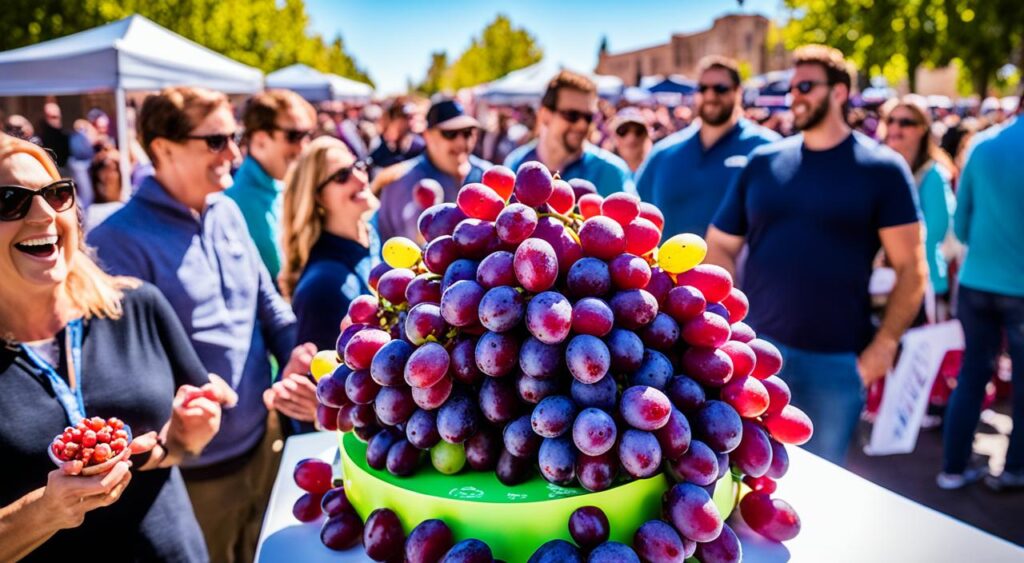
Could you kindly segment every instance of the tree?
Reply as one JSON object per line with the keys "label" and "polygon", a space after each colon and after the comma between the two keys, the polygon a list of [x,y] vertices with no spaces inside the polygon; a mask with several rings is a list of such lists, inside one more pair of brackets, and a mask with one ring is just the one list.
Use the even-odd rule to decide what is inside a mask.
{"label": "tree", "polygon": [[447,69],[443,74],[440,81],[442,90],[454,90],[479,84],[500,78],[510,72],[533,64],[541,60],[543,52],[532,35],[524,29],[513,27],[509,18],[504,15],[498,15],[493,22],[487,25],[480,36],[473,38],[470,45]]}
{"label": "tree", "polygon": [[432,96],[441,90],[442,86],[442,79],[445,73],[448,69],[448,60],[446,51],[436,51],[431,54],[431,64],[422,83],[414,89],[428,96]]}
{"label": "tree", "polygon": [[346,51],[340,35],[328,43],[319,35],[308,33],[309,19],[303,0],[189,0],[11,0],[4,5],[5,16],[0,19],[0,51],[40,42],[90,28],[137,13],[183,36],[236,60],[268,72],[295,63],[304,63],[320,70],[346,76],[369,83],[369,78]]}
{"label": "tree", "polygon": [[1014,62],[1020,67],[1024,53],[1024,4],[1018,0],[945,0],[949,10],[949,41],[940,53],[939,62],[946,63],[959,58],[961,70],[967,72],[975,93],[983,97],[989,93],[989,85],[996,80],[998,71],[1007,63]]}

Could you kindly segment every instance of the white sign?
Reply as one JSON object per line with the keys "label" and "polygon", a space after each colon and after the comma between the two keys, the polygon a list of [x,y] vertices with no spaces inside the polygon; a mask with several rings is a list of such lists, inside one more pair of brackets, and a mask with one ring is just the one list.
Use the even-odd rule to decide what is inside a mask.
{"label": "white sign", "polygon": [[863,451],[869,455],[886,455],[910,453],[914,449],[931,390],[945,355],[951,350],[962,350],[964,346],[963,332],[959,321],[954,320],[908,330],[902,339],[902,353],[894,369],[887,377],[882,401],[872,431],[870,441]]}

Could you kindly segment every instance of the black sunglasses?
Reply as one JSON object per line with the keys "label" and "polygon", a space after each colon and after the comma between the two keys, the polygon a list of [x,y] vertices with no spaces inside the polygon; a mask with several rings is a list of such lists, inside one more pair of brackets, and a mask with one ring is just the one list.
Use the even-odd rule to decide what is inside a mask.
{"label": "black sunglasses", "polygon": [[902,128],[909,128],[918,126],[922,123],[914,119],[906,118],[898,118],[889,117],[886,121],[887,125],[891,126],[895,124]]}
{"label": "black sunglasses", "polygon": [[76,191],[74,182],[69,179],[61,179],[38,190],[14,185],[0,186],[0,221],[15,221],[23,219],[30,209],[33,198],[38,195],[57,213],[68,210],[74,205]]}
{"label": "black sunglasses", "polygon": [[594,114],[590,112],[583,112],[576,110],[555,110],[559,115],[569,123],[574,124],[582,119],[588,124],[592,123],[594,119]]}
{"label": "black sunglasses", "polygon": [[815,87],[830,84],[826,81],[806,80],[791,84],[789,90],[791,93],[795,90],[800,92],[802,94],[807,94],[812,91]]}
{"label": "black sunglasses", "polygon": [[618,137],[625,137],[631,132],[638,136],[646,136],[647,131],[646,127],[638,123],[633,122],[629,123],[625,123],[616,128],[615,132]]}
{"label": "black sunglasses", "polygon": [[355,162],[350,166],[339,169],[329,176],[316,187],[316,192],[320,192],[328,185],[333,182],[344,184],[349,181],[356,170],[366,172],[370,166],[370,162],[360,160]]}
{"label": "black sunglasses", "polygon": [[461,136],[467,140],[468,140],[476,134],[476,127],[468,127],[468,128],[453,130],[441,130],[440,132],[443,138],[449,141],[455,140],[459,136]]}
{"label": "black sunglasses", "polygon": [[311,138],[313,134],[313,130],[290,129],[278,127],[274,127],[275,130],[281,131],[284,135],[288,143],[293,144],[297,144],[307,138]]}
{"label": "black sunglasses", "polygon": [[229,134],[194,135],[189,135],[184,138],[188,139],[205,141],[208,149],[212,152],[220,152],[226,149],[230,141],[237,145],[240,141],[241,136],[239,132],[234,132]]}
{"label": "black sunglasses", "polygon": [[712,90],[719,95],[723,95],[733,90],[734,88],[732,85],[720,84],[698,84],[698,90],[701,94],[705,94],[708,90]]}

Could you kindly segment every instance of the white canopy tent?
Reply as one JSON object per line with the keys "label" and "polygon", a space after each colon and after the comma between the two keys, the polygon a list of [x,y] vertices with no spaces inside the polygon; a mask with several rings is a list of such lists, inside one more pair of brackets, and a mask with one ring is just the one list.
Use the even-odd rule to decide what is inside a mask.
{"label": "white canopy tent", "polygon": [[0,53],[0,96],[76,94],[97,91],[114,91],[117,110],[117,137],[121,152],[121,171],[126,190],[128,179],[128,139],[126,123],[126,90],[156,90],[175,85],[201,86],[230,93],[253,93],[262,89],[263,76],[260,70],[240,63],[204,47],[164,28],[139,15],[132,16],[89,30],[33,45]]}
{"label": "white canopy tent", "polygon": [[332,100],[337,100],[353,102],[368,102],[373,94],[373,89],[370,85],[333,74],[323,73],[304,64],[295,64],[270,73],[266,77],[266,84],[268,88],[281,88],[293,90],[311,102],[318,102]]}
{"label": "white canopy tent", "polygon": [[[474,89],[476,97],[491,104],[534,104],[538,103],[551,79],[566,66],[544,60],[533,65],[509,73],[503,77]],[[615,100],[623,93],[623,81],[618,77],[581,72],[595,82],[599,96]]]}

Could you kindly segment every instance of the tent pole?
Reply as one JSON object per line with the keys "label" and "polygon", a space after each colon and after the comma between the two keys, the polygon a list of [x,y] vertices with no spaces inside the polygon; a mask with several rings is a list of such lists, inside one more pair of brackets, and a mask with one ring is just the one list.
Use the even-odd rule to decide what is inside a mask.
{"label": "tent pole", "polygon": [[122,199],[127,199],[131,193],[130,177],[131,173],[130,160],[130,152],[131,148],[129,144],[127,120],[127,106],[126,93],[124,88],[119,87],[115,89],[116,118],[118,146],[120,153],[120,163]]}

